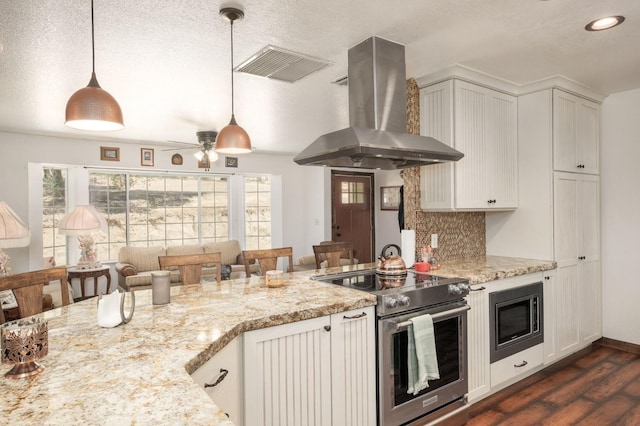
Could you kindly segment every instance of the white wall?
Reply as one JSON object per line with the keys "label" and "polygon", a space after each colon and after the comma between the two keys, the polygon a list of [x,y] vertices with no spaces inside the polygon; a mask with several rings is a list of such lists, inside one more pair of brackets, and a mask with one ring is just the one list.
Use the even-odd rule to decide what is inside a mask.
{"label": "white wall", "polygon": [[[67,165],[93,166],[148,170],[198,171],[197,163],[190,150],[179,151],[184,159],[184,166],[171,165],[171,156],[177,151],[163,151],[166,146],[93,140],[97,136],[90,135],[85,139],[0,132],[0,200],[5,200],[28,225],[30,212],[29,194],[36,195],[41,192],[41,182],[29,182],[28,165],[40,163]],[[323,180],[323,168],[300,166],[294,163],[292,156],[253,153],[239,157],[239,168],[225,168],[223,159],[214,164],[211,173],[247,173],[280,175],[282,184],[281,209],[283,213],[281,223],[274,224],[274,228],[282,234],[275,239],[293,247],[295,256],[308,255],[312,244],[325,239],[325,230],[331,226],[324,207],[324,194],[328,191]],[[26,271],[42,264],[41,253],[29,263],[29,248],[5,249],[12,259],[11,265],[14,272]],[[100,146],[115,146],[120,148],[121,162],[100,161]],[[141,167],[140,162],[140,147],[154,148],[155,167]],[[41,236],[33,231],[31,241],[41,247]]]}
{"label": "white wall", "polygon": [[640,168],[638,164],[640,157],[640,89],[609,95],[602,106],[602,134],[600,155],[601,163],[601,220],[603,299],[603,336],[610,338],[640,345],[640,281],[637,268],[640,258],[640,198],[638,186],[640,182]]}
{"label": "white wall", "polygon": [[[11,264],[14,273],[35,269],[42,265],[42,243],[40,224],[29,224],[40,217],[38,209],[31,209],[29,199],[41,199],[41,180],[33,172],[43,163],[60,165],[110,167],[145,170],[167,170],[185,172],[199,171],[192,150],[166,151],[167,146],[108,140],[89,133],[86,138],[75,138],[0,132],[0,200],[5,200],[32,229],[31,248],[5,249],[12,259]],[[253,153],[239,156],[239,168],[224,168],[224,156],[212,166],[211,173],[229,173],[270,174],[278,176],[273,182],[281,182],[281,197],[274,198],[280,204],[273,209],[282,211],[282,223],[274,223],[274,242],[293,247],[294,257],[312,254],[312,245],[331,238],[331,169],[323,167],[301,166],[294,163],[292,156]],[[379,211],[379,187],[403,184],[398,171],[375,171],[376,190],[375,220],[376,232],[376,253],[385,243],[399,243],[399,234],[396,211]],[[120,162],[100,161],[100,146],[120,147]],[[140,151],[141,147],[154,149],[154,168],[140,166]],[[184,160],[183,166],[171,165],[171,156],[176,152],[180,152]]]}
{"label": "white wall", "polygon": [[401,246],[400,234],[400,230],[398,222],[398,210],[380,210],[380,204],[381,200],[380,193],[380,187],[385,186],[399,186],[403,185],[403,181],[398,170],[391,171],[377,171],[375,177],[375,204],[374,208],[376,236],[375,237],[375,251],[374,253],[377,257],[381,252],[383,247],[387,244],[391,243]]}

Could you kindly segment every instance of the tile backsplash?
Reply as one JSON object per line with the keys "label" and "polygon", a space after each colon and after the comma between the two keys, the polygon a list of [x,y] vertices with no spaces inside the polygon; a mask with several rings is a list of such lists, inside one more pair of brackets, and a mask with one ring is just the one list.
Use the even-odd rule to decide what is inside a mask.
{"label": "tile backsplash", "polygon": [[[420,247],[429,245],[431,240],[431,234],[438,234],[438,249],[435,250],[436,258],[441,261],[486,255],[485,218],[484,212],[455,212],[447,213],[422,211],[420,207],[420,168],[403,169],[401,174],[404,182],[404,212],[406,229],[416,229],[416,247],[418,251]],[[407,83],[407,132],[413,134],[420,134],[420,114],[419,89],[415,79],[409,79]]]}

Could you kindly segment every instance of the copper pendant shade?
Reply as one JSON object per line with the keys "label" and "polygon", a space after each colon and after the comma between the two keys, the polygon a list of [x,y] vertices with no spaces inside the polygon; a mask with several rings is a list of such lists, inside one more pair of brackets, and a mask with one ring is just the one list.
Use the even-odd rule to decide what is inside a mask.
{"label": "copper pendant shade", "polygon": [[107,92],[101,88],[97,80],[95,72],[94,19],[93,4],[93,0],[91,0],[91,6],[92,50],[92,74],[88,86],[75,92],[68,101],[66,107],[66,115],[65,124],[69,127],[82,130],[105,131],[121,130],[124,126],[122,112],[118,102]]}
{"label": "copper pendant shade", "polygon": [[241,154],[251,152],[251,141],[246,131],[236,123],[234,112],[234,93],[233,70],[233,24],[235,20],[240,19],[244,17],[244,11],[234,8],[222,8],[219,14],[231,22],[231,71],[232,113],[230,123],[220,131],[217,137],[215,150],[219,153],[228,154]]}

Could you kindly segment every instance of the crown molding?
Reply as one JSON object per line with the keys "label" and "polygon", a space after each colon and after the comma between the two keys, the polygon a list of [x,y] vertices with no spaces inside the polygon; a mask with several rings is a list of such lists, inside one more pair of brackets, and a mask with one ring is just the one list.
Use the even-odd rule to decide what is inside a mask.
{"label": "crown molding", "polygon": [[557,88],[587,99],[602,103],[607,96],[592,89],[587,86],[561,75],[552,76],[525,84],[519,84],[503,79],[494,76],[478,70],[457,64],[442,70],[415,79],[418,85],[421,88],[452,79],[462,80],[512,95],[518,96],[549,89]]}

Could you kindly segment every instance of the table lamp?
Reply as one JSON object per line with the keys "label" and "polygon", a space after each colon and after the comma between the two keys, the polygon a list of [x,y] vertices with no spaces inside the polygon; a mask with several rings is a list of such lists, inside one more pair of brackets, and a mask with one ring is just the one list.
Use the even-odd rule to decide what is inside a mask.
{"label": "table lamp", "polygon": [[4,201],[0,201],[0,275],[6,275],[10,272],[8,268],[9,256],[1,249],[4,248],[24,247],[29,245],[30,239],[30,232],[26,225],[8,205]]}
{"label": "table lamp", "polygon": [[61,235],[77,236],[81,252],[81,255],[77,265],[77,269],[88,269],[97,268],[102,265],[98,260],[94,240],[91,233],[98,231],[106,231],[107,227],[107,223],[101,214],[91,205],[77,205],[74,210],[62,218],[59,223],[59,231]]}

